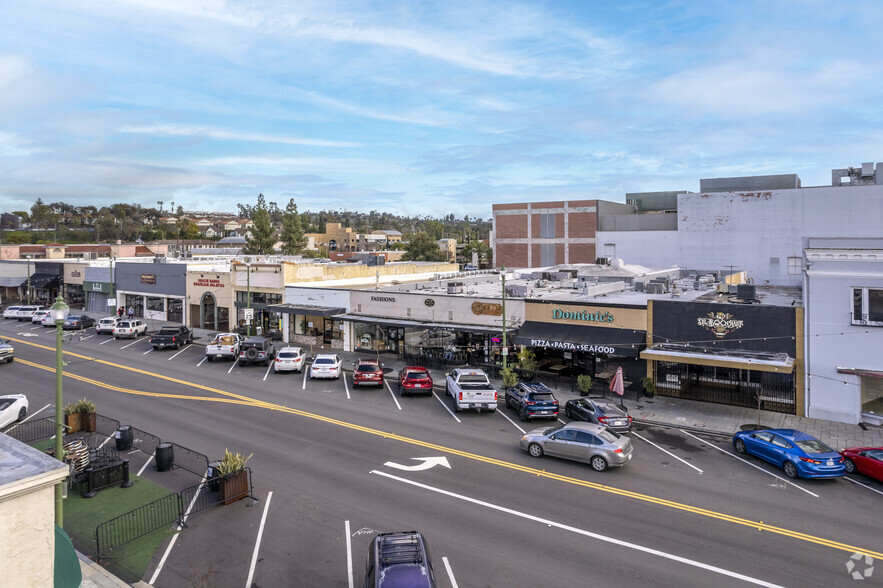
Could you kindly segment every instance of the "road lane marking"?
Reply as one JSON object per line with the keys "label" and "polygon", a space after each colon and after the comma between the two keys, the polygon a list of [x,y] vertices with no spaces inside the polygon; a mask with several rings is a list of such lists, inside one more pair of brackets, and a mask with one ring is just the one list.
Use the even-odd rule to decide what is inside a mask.
{"label": "road lane marking", "polygon": [[187,345],[170,357],[169,356],[168,361],[170,361],[182,353],[189,348],[190,345]]}
{"label": "road lane marking", "polygon": [[99,345],[103,345],[111,342],[117,339],[113,338],[110,338],[112,339],[108,339],[99,344]]}
{"label": "road lane marking", "polygon": [[349,387],[347,383],[346,372],[342,372],[342,378],[344,385],[348,401],[349,400],[351,399]]}
{"label": "road lane marking", "polygon": [[781,586],[729,570],[670,553],[585,530],[499,505],[417,482],[376,470],[371,470],[371,474],[379,475],[390,479],[475,505],[506,514],[570,532],[604,542],[652,555],[757,585],[769,588],[782,588]]}
{"label": "road lane marking", "polygon": [[153,351],[154,350],[152,347],[150,348],[146,351],[141,354],[147,354]]}
{"label": "road lane marking", "polygon": [[268,509],[272,498],[273,492],[269,490],[259,527],[258,534],[251,562],[245,588],[251,588],[254,575],[254,572],[258,557],[259,550],[267,516]]}
{"label": "road lane marking", "polygon": [[134,341],[122,347],[121,348],[121,349],[125,349],[139,342],[138,338],[136,337]]}
{"label": "road lane marking", "polygon": [[91,334],[93,335],[84,336],[86,337],[81,337],[81,340],[85,340],[96,336],[96,334]]}
{"label": "road lane marking", "polygon": [[233,369],[237,366],[239,362],[239,357],[235,358],[233,363],[230,368],[229,367],[227,374],[231,373]]}
{"label": "road lane marking", "polygon": [[844,480],[845,479],[853,483],[861,486],[879,494],[883,495],[883,492],[863,483],[856,480],[848,476],[844,476]]}
{"label": "road lane marking", "polygon": [[450,581],[453,588],[458,588],[458,585],[453,574],[452,569],[447,557],[445,555],[442,559]]}
{"label": "road lane marking", "polygon": [[393,399],[397,406],[401,412],[402,408],[393,391],[391,387],[384,377],[384,383],[386,387],[389,391]]}
{"label": "road lane marking", "polygon": [[433,391],[432,393],[445,409],[458,423],[462,422],[450,409],[444,401]]}
{"label": "road lane marking", "polygon": [[178,538],[186,520],[190,513],[196,501],[201,490],[205,485],[207,472],[202,477],[198,487],[181,520],[177,527],[177,529],[167,547],[149,583],[151,586],[155,585],[158,577],[166,560]]}
{"label": "road lane marking", "polygon": [[155,452],[150,455],[141,468],[138,473],[137,476],[141,476],[143,472],[155,457]]}
{"label": "road lane marking", "polygon": [[498,413],[511,423],[516,428],[523,434],[526,434],[526,431],[523,429],[508,416],[505,412],[505,411],[498,408],[496,411]]}
{"label": "road lane marking", "polygon": [[694,469],[700,473],[698,474],[703,474],[703,470],[702,470],[679,457],[646,438],[635,431],[631,431],[631,434],[643,440],[663,452],[680,461],[686,465]]}
{"label": "road lane marking", "polygon": [[[146,375],[165,381],[178,383],[189,387],[221,395],[226,398],[215,398],[203,396],[190,396],[131,390],[124,389],[67,372],[63,375],[108,389],[136,395],[237,404],[274,410],[377,436],[394,440],[432,450],[439,451],[507,469],[641,501],[679,511],[711,518],[756,530],[761,530],[834,549],[852,554],[858,552],[883,561],[883,551],[879,552],[756,521],[657,497],[554,473],[472,453],[437,444],[384,431],[301,410],[270,403],[211,387],[68,351],[62,351],[70,357],[75,357],[132,372]],[[54,347],[14,338],[8,338],[14,342],[54,352]],[[56,368],[22,360],[23,364],[54,373]]]}
{"label": "road lane marking", "polygon": [[203,363],[207,361],[207,356],[204,356],[201,361],[196,364],[197,368],[198,367]]}
{"label": "road lane marking", "polygon": [[[302,384],[302,390],[306,390],[306,384],[309,368],[304,367],[303,371]],[[344,384],[345,382],[345,376],[344,378]]]}
{"label": "road lane marking", "polygon": [[262,381],[266,381],[267,378],[270,371],[273,367],[273,364],[269,364],[267,367],[267,369],[262,379]]}
{"label": "road lane marking", "polygon": [[25,418],[8,429],[4,432],[7,434],[9,433],[20,425],[28,421],[36,415],[41,412],[47,408],[51,406],[51,404],[47,404],[47,405],[40,409],[32,413]]}
{"label": "road lane marking", "polygon": [[353,573],[352,547],[351,542],[351,538],[350,523],[348,519],[345,523],[346,547],[347,555],[348,583],[348,588],[354,588]]}
{"label": "road lane marking", "polygon": [[681,431],[684,433],[726,454],[769,475],[817,498],[820,496],[788,480],[770,472],[759,466],[739,456],[729,452],[694,435],[686,431]]}
{"label": "road lane marking", "polygon": [[28,329],[30,330],[34,330],[42,328],[42,325],[38,325]]}

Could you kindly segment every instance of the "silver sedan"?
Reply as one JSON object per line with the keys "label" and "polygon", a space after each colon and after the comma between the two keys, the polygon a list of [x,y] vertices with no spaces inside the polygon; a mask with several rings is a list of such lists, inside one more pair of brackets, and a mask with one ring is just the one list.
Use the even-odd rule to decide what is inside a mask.
{"label": "silver sedan", "polygon": [[603,471],[610,467],[624,466],[631,459],[633,451],[631,440],[605,427],[593,423],[571,422],[565,425],[532,430],[521,438],[521,447],[534,457],[538,458],[546,455],[588,463],[597,471]]}

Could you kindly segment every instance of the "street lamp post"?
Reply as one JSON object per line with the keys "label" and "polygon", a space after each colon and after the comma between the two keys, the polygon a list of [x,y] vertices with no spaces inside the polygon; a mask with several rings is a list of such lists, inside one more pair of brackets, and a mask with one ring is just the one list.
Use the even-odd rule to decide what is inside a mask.
{"label": "street lamp post", "polygon": [[115,255],[112,255],[110,261],[110,275],[111,297],[115,303],[113,307],[112,315],[117,315],[116,311],[120,304],[116,300],[115,286],[114,273],[114,267]]}
{"label": "street lamp post", "polygon": [[31,293],[30,280],[31,276],[30,265],[31,254],[26,255],[27,261],[27,304],[30,305],[31,303]]}
{"label": "street lamp post", "polygon": [[[63,435],[62,406],[62,382],[63,370],[62,347],[62,326],[69,313],[69,307],[64,301],[60,293],[56,301],[50,309],[50,314],[56,326],[56,388],[55,411],[55,455],[60,461],[64,461],[62,442]],[[55,524],[63,529],[63,488],[64,480],[56,485],[55,494]]]}
{"label": "street lamp post", "polygon": [[250,311],[245,314],[249,315],[247,321],[248,331],[248,337],[252,337],[252,332],[253,316],[251,313],[250,279],[251,268],[251,264],[250,259],[245,262],[247,270],[247,309]]}
{"label": "street lamp post", "polygon": [[505,266],[501,266],[502,286],[502,339],[503,353],[502,357],[503,361],[503,369],[507,369],[507,361],[508,353],[506,327],[506,311],[505,307],[506,295],[505,285],[506,275],[506,270]]}

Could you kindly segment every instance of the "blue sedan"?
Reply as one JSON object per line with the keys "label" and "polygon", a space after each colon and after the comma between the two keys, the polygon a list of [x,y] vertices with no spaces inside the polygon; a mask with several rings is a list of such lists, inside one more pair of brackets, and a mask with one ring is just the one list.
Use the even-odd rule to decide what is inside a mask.
{"label": "blue sedan", "polygon": [[821,441],[803,432],[792,429],[770,429],[768,430],[753,430],[737,432],[733,437],[733,445],[738,453],[754,455],[782,468],[786,475],[791,478],[801,477],[808,478],[826,478],[843,476],[846,470],[843,457]]}

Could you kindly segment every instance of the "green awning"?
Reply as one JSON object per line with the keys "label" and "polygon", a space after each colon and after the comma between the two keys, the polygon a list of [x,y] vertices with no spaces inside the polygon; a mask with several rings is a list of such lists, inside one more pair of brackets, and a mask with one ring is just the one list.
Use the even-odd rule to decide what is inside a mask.
{"label": "green awning", "polygon": [[62,528],[55,526],[55,545],[54,568],[54,588],[78,588],[82,582],[82,574],[79,560],[74,547],[70,538]]}

